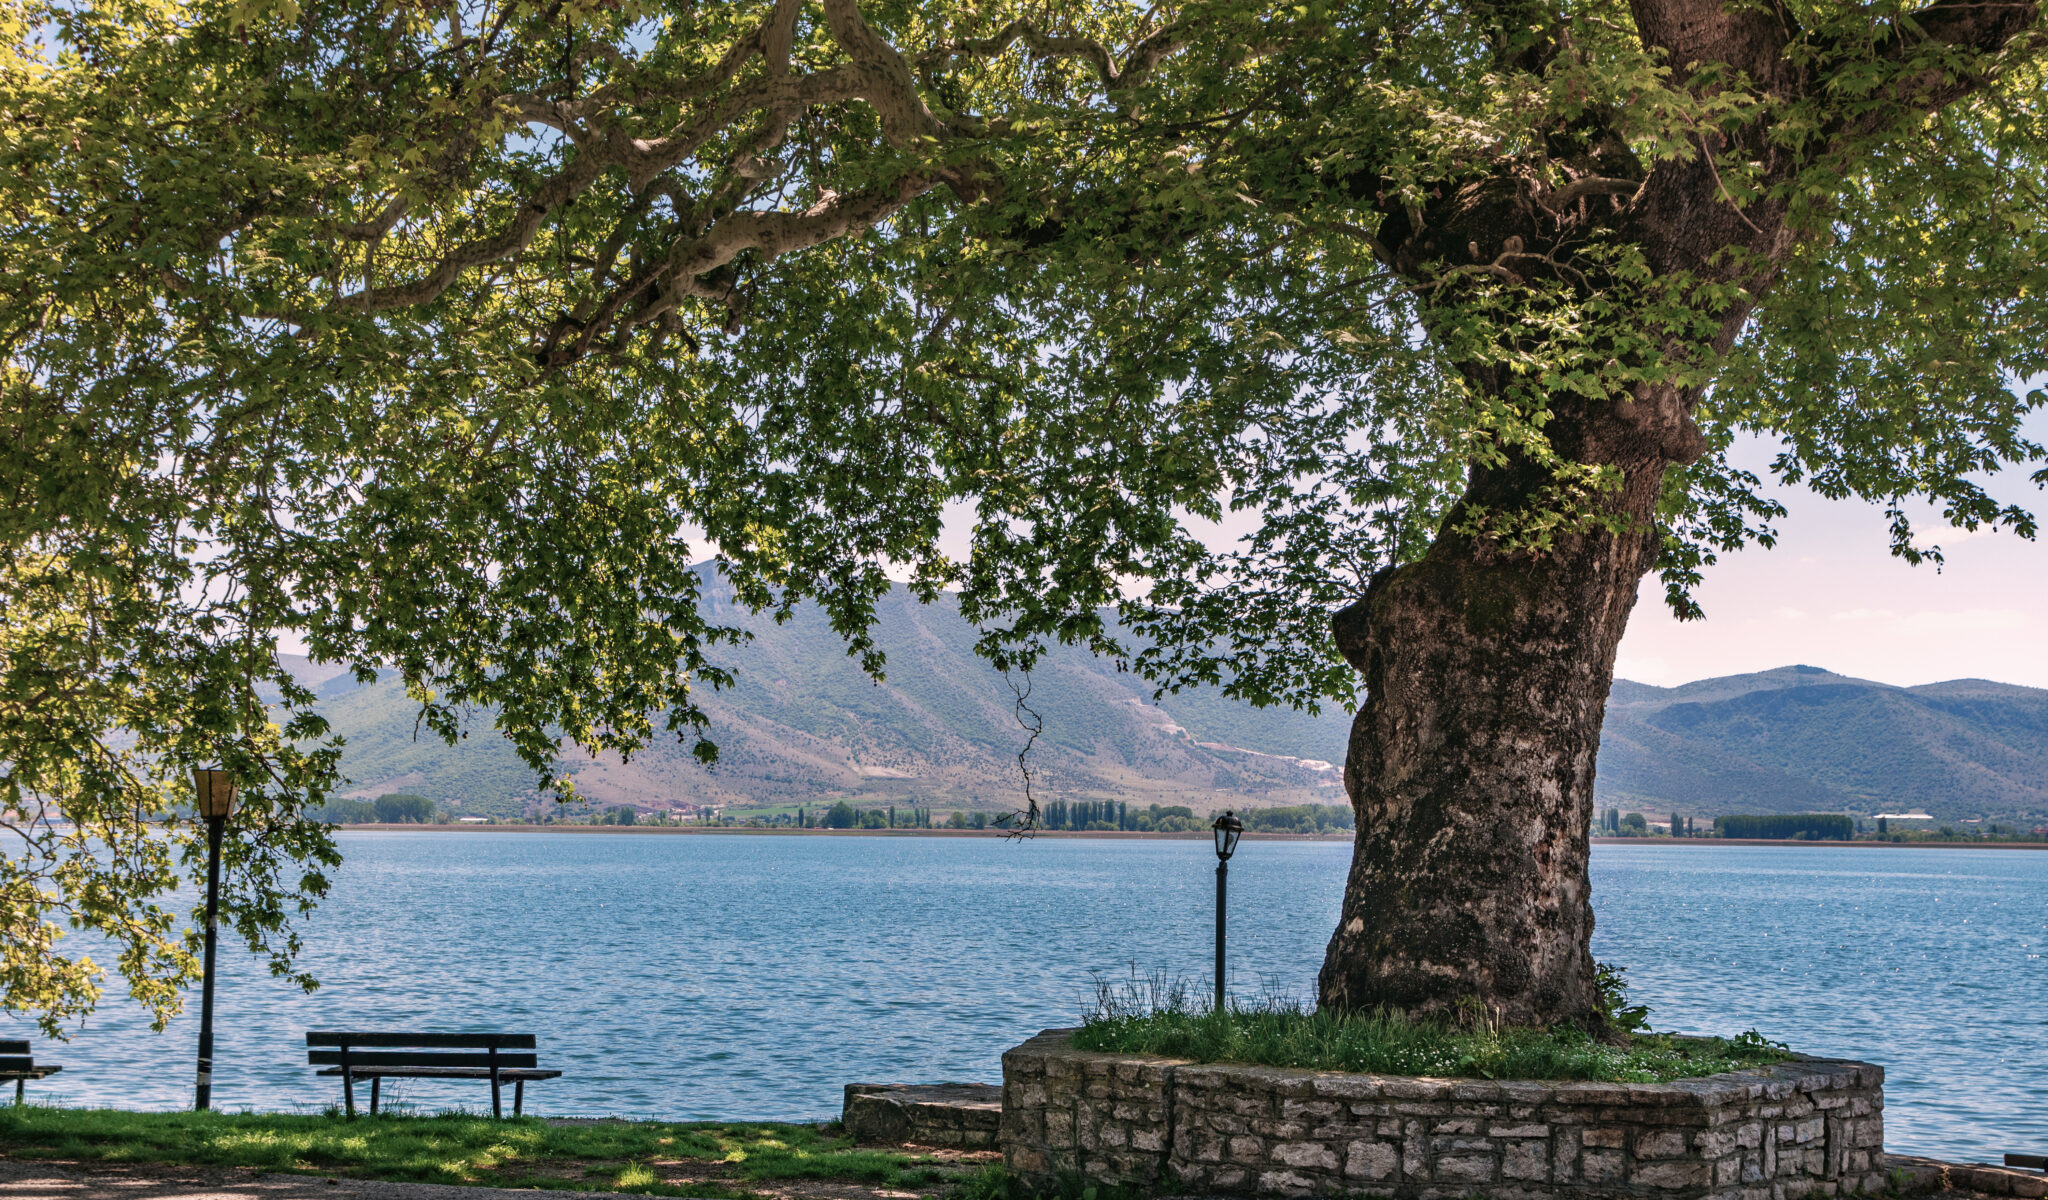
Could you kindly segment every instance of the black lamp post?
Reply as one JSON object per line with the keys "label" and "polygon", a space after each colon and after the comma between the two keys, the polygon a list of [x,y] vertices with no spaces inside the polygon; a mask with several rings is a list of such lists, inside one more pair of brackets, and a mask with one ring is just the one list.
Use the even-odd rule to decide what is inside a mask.
{"label": "black lamp post", "polygon": [[213,1043],[212,1023],[220,854],[224,824],[234,809],[236,783],[226,770],[194,769],[198,812],[208,825],[208,873],[201,1018],[196,1081],[195,1109],[203,1111],[210,1108]]}
{"label": "black lamp post", "polygon": [[1225,1006],[1225,926],[1227,875],[1227,864],[1234,852],[1243,829],[1243,823],[1227,810],[1211,824],[1219,863],[1216,874],[1215,989],[1215,1010],[1221,1013]]}

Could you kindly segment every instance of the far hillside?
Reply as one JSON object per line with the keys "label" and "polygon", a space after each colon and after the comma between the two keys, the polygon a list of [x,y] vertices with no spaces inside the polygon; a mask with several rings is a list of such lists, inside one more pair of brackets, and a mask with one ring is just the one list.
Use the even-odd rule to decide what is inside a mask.
{"label": "far hillside", "polygon": [[1599,761],[1598,790],[1601,805],[1687,813],[1844,812],[1858,815],[1923,810],[1938,818],[2048,816],[2048,691],[1979,680],[1959,680],[1916,687],[1898,687],[1852,678],[1804,665],[1662,689],[1618,680],[1611,694]]}
{"label": "far hillside", "polygon": [[[708,771],[674,741],[656,743],[627,763],[572,754],[565,764],[581,792],[599,805],[630,804],[646,810],[715,806],[733,810],[849,803],[1001,812],[1022,803],[1017,757],[1029,736],[1018,711],[1018,687],[1044,727],[1028,758],[1040,799],[1218,807],[1344,804],[1339,771],[1350,716],[1334,708],[1317,717],[1289,710],[1257,710],[1209,692],[1184,693],[1154,705],[1146,682],[1076,649],[1055,649],[1027,679],[1007,679],[971,652],[976,634],[947,600],[926,607],[900,587],[880,605],[875,641],[887,656],[886,679],[878,683],[861,672],[819,610],[804,605],[786,625],[733,606],[722,596],[706,599],[708,616],[752,632],[753,642],[718,654],[739,676],[734,689],[703,696],[720,762]],[[349,743],[342,762],[354,794],[419,793],[468,815],[517,815],[534,802],[533,777],[479,712],[468,737],[453,748],[415,729],[415,709],[393,678],[362,686],[303,661],[294,665],[323,699],[322,711]]]}
{"label": "far hillside", "polygon": [[[752,632],[752,643],[720,652],[740,680],[732,690],[705,698],[721,762],[708,771],[673,741],[656,743],[627,763],[572,756],[565,765],[593,803],[643,809],[780,809],[835,801],[994,812],[1014,808],[1022,797],[1015,754],[1026,744],[1012,683],[971,653],[975,634],[948,601],[925,607],[900,588],[881,604],[875,639],[888,658],[885,681],[862,674],[818,610],[804,605],[785,626],[734,607],[715,586],[706,588],[708,615]],[[1617,680],[1608,713],[1596,787],[1599,806],[1706,817],[1732,813],[1926,811],[1939,818],[2048,816],[2048,691],[1969,679],[1906,689],[1795,666],[1665,688]],[[1146,682],[1075,649],[1059,649],[1032,674],[1028,703],[1044,723],[1030,759],[1040,799],[1222,807],[1343,803],[1340,772],[1351,717],[1341,710],[1254,709],[1206,688],[1152,700]],[[480,713],[473,715],[470,736],[452,748],[415,730],[416,710],[390,678],[362,686],[326,667],[295,661],[335,729],[349,738],[343,762],[354,795],[420,794],[463,814],[512,816],[535,804],[534,779]]]}

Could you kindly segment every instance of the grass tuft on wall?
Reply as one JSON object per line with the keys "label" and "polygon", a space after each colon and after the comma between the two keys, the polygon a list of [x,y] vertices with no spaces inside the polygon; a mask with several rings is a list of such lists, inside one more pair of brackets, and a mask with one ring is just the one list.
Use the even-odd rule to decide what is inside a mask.
{"label": "grass tuft on wall", "polygon": [[1184,984],[1137,979],[1118,985],[1098,984],[1097,1001],[1073,1040],[1077,1050],[1147,1054],[1205,1062],[1225,1062],[1371,1074],[1504,1080],[1583,1081],[1654,1083],[1707,1076],[1786,1061],[1790,1051],[1752,1031],[1733,1039],[1684,1037],[1673,1034],[1636,1033],[1624,1044],[1605,1044],[1576,1029],[1503,1028],[1480,1020],[1465,1026],[1408,1020],[1385,1013],[1340,1015],[1313,1010],[1281,997],[1246,1006],[1230,1004],[1220,1011],[1191,1003]]}

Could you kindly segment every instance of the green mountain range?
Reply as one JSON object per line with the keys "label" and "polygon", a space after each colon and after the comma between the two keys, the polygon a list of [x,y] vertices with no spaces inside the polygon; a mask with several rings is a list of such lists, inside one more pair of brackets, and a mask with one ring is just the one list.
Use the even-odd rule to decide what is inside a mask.
{"label": "green mountain range", "polygon": [[1611,691],[1599,761],[1598,794],[1603,805],[1697,814],[1818,811],[1860,813],[1924,811],[1938,818],[2048,816],[2048,691],[1969,678],[1908,688],[1845,677],[1811,666],[1793,666],[1663,689],[1619,680]]}
{"label": "green mountain range", "polygon": [[[752,642],[722,652],[740,682],[704,700],[720,761],[708,770],[674,741],[658,742],[626,762],[571,753],[564,762],[582,796],[597,804],[631,804],[644,810],[713,806],[734,810],[834,802],[1008,811],[1022,803],[1018,753],[1031,738],[1016,705],[1023,678],[1007,679],[971,653],[975,632],[948,602],[922,606],[900,588],[881,605],[875,639],[888,658],[884,682],[864,676],[816,609],[801,609],[787,625],[710,598],[708,616],[750,631]],[[2048,816],[2048,691],[1970,680],[1902,689],[1798,666],[1663,689],[1619,680],[1612,689],[1596,793],[1600,805],[1693,815],[1798,811],[1897,812],[1921,809],[1939,818]],[[1350,720],[1342,710],[1253,709],[1207,689],[1152,700],[1147,683],[1081,651],[1061,648],[1031,673],[1026,703],[1043,725],[1026,758],[1040,799],[1111,799],[1208,807],[1343,802],[1340,769]],[[393,679],[362,686],[331,668],[299,659],[290,665],[322,697],[321,710],[347,742],[342,764],[353,795],[416,792],[465,814],[513,816],[538,805],[534,777],[493,729],[488,712],[473,714],[469,735],[453,747],[416,728],[416,710]]]}

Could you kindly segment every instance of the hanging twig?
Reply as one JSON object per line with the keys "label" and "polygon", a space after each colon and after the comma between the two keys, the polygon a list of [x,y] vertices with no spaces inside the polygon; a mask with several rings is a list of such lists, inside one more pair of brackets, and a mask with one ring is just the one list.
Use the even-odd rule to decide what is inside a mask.
{"label": "hanging twig", "polygon": [[1015,696],[1014,711],[1019,726],[1030,735],[1016,757],[1023,783],[1026,806],[1021,812],[998,817],[997,824],[1005,829],[1006,835],[1020,838],[1031,836],[1038,830],[1040,812],[1033,789],[1033,774],[1028,764],[1028,755],[1044,729],[1042,715],[1027,704],[1034,681],[1028,668],[1023,671],[1024,683],[1020,689],[1008,668],[1003,668],[1003,678]]}

